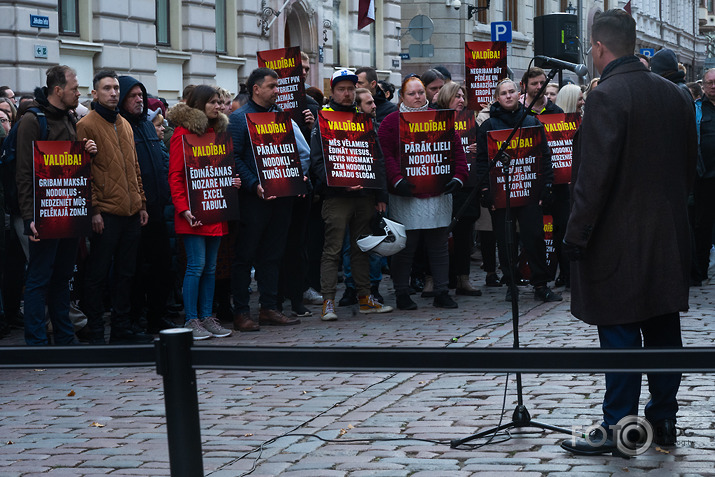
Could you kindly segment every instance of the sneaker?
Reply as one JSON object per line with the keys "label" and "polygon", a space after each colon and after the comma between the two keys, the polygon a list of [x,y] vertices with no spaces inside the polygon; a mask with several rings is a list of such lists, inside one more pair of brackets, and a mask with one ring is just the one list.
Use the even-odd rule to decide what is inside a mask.
{"label": "sneaker", "polygon": [[354,305],[358,303],[357,296],[355,288],[350,287],[346,287],[344,293],[342,297],[338,302],[338,306],[343,307]]}
{"label": "sneaker", "polygon": [[303,294],[303,299],[304,303],[315,305],[323,304],[323,298],[321,294],[320,294],[314,289],[310,286]]}
{"label": "sneaker", "polygon": [[192,330],[193,340],[201,340],[208,339],[212,337],[211,333],[205,329],[200,320],[196,319],[191,319],[183,326]]}
{"label": "sneaker", "polygon": [[227,337],[231,335],[232,331],[223,327],[220,323],[217,318],[213,317],[208,317],[201,321],[201,324],[205,330],[209,332],[213,337],[219,337],[217,338]]}
{"label": "sneaker", "polygon": [[360,307],[359,312],[363,314],[378,313],[385,313],[390,312],[394,309],[391,306],[383,305],[376,301],[372,295],[365,296],[359,297],[359,303]]}
{"label": "sneaker", "polygon": [[336,312],[335,314],[334,300],[328,299],[323,301],[323,306],[321,316],[321,320],[326,321],[334,321],[338,318]]}
{"label": "sneaker", "polygon": [[540,300],[544,302],[553,302],[562,301],[562,296],[559,294],[553,291],[547,286],[543,286],[535,288],[534,293],[534,300]]}

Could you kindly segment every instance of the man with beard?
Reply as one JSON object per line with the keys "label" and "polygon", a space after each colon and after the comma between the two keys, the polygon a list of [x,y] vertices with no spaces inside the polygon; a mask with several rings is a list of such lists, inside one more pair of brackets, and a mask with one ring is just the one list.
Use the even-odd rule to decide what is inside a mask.
{"label": "man with beard", "polygon": [[[47,306],[53,329],[54,345],[66,345],[75,343],[74,329],[69,317],[70,303],[69,281],[73,273],[79,239],[75,237],[59,239],[45,239],[38,234],[34,220],[34,167],[33,141],[47,140],[52,141],[77,141],[75,121],[70,111],[77,107],[80,94],[75,71],[67,66],[52,66],[46,73],[46,87],[35,91],[36,100],[20,121],[17,134],[17,161],[16,178],[20,208],[25,225],[25,234],[29,236],[29,258],[24,298],[25,340],[28,345],[49,345],[45,324],[45,306]],[[97,147],[94,141],[84,139],[86,152],[96,155]],[[47,131],[42,131],[34,107],[46,117]]]}

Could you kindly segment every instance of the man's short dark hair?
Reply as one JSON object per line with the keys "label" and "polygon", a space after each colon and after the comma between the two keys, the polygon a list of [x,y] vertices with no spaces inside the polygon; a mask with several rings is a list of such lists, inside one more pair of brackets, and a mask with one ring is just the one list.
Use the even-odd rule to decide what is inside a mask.
{"label": "man's short dark hair", "polygon": [[118,74],[113,70],[106,69],[102,69],[96,73],[93,79],[93,89],[97,90],[96,89],[98,84],[102,79],[107,78],[113,78],[118,80]]}
{"label": "man's short dark hair", "polygon": [[248,78],[246,82],[246,86],[249,94],[252,98],[253,92],[253,86],[256,85],[261,86],[264,81],[266,76],[270,76],[272,78],[277,79],[278,75],[275,71],[269,68],[257,68],[252,71]]}
{"label": "man's short dark hair", "polygon": [[532,67],[525,71],[522,77],[521,82],[525,87],[529,80],[536,77],[542,76],[542,75],[546,77],[546,73],[542,68],[538,67]]}
{"label": "man's short dark hair", "polygon": [[419,78],[425,86],[426,86],[438,79],[445,81],[445,77],[438,71],[434,69],[430,69],[423,73]]}
{"label": "man's short dark hair", "polygon": [[48,69],[46,73],[46,80],[47,94],[52,95],[55,86],[58,86],[63,89],[67,83],[67,74],[70,73],[76,76],[76,72],[68,66],[64,65],[55,65]]}
{"label": "man's short dark hair", "polygon": [[594,18],[591,35],[594,42],[599,41],[617,58],[634,54],[636,39],[636,25],[635,21],[630,14],[621,9],[612,9],[605,12],[597,13]]}
{"label": "man's short dark hair", "polygon": [[7,97],[7,91],[13,89],[9,86],[8,86],[4,85],[6,86],[0,86],[0,97],[5,98],[3,97]]}
{"label": "man's short dark hair", "polygon": [[447,80],[451,81],[452,77],[451,73],[446,67],[442,65],[438,65],[433,68],[438,71],[444,76],[445,80]]}
{"label": "man's short dark hair", "polygon": [[365,76],[368,83],[372,83],[373,81],[377,82],[378,78],[377,73],[375,69],[371,67],[360,67],[362,68],[358,68],[355,72],[355,76],[365,72]]}

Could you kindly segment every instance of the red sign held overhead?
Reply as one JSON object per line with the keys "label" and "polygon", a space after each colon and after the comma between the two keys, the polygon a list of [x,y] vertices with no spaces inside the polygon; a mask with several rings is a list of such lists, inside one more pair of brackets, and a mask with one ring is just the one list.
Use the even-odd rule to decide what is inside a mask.
{"label": "red sign held overhead", "polygon": [[257,52],[257,58],[258,66],[273,69],[278,75],[278,95],[275,104],[284,111],[290,112],[293,119],[300,125],[304,124],[304,117],[302,112],[307,108],[304,80],[302,76],[302,61],[299,47],[291,47]]}
{"label": "red sign held overhead", "polygon": [[467,94],[468,108],[480,112],[484,106],[492,103],[494,91],[499,81],[507,77],[507,52],[506,41],[492,42],[482,41],[478,42],[465,42],[465,66],[466,70],[465,81],[467,88]]}
{"label": "red sign held overhead", "polygon": [[455,113],[451,110],[428,110],[426,111],[400,113],[400,129],[399,129],[401,168],[402,175],[407,181],[415,186],[412,190],[413,194],[431,194],[443,192],[446,184],[453,177],[455,169],[453,142],[455,131]]}
{"label": "red sign held overhead", "polygon": [[[510,206],[519,207],[538,202],[539,198],[536,191],[540,190],[543,177],[540,171],[542,148],[541,126],[519,128],[504,152],[510,157],[509,175],[510,187]],[[501,162],[490,169],[490,188],[496,208],[506,208],[506,184]],[[489,131],[487,136],[489,160],[493,159],[501,146],[511,133],[510,129],[503,130]]]}
{"label": "red sign held overhead", "polygon": [[247,125],[258,173],[259,181],[266,197],[279,197],[300,195],[307,193],[295,139],[290,113],[284,112],[250,113],[246,115]]}
{"label": "red sign held overhead", "polygon": [[375,159],[376,147],[376,134],[374,130],[372,118],[364,113],[357,113],[320,110],[318,116],[328,186],[335,187],[351,187],[360,185],[366,188],[380,189],[380,184],[377,175]]}
{"label": "red sign held overhead", "polygon": [[228,132],[218,133],[209,132],[200,136],[192,134],[182,135],[188,196],[191,213],[204,224],[209,224],[238,219],[238,190],[231,184],[235,175],[232,139]]}
{"label": "red sign held overhead", "polygon": [[580,125],[581,117],[579,113],[569,113],[565,114],[551,114],[538,116],[539,121],[543,124],[549,147],[551,148],[552,155],[551,160],[554,173],[554,184],[568,184],[571,180],[571,172],[573,145],[572,144],[574,136]]}
{"label": "red sign held overhead", "polygon": [[90,232],[91,220],[89,213],[91,206],[91,164],[83,141],[34,141],[33,145],[34,159],[34,223],[40,239],[56,239],[85,236]]}

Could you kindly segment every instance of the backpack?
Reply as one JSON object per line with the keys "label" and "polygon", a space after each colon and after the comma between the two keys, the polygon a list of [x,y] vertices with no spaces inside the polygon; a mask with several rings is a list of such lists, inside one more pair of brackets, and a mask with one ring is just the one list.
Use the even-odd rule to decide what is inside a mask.
{"label": "backpack", "polygon": [[[2,147],[0,151],[0,164],[7,164],[14,161],[16,159],[17,137],[17,132],[20,122],[19,120],[11,129],[2,144]],[[26,112],[32,112],[37,118],[41,132],[41,140],[43,141],[47,139],[48,135],[48,123],[45,115],[38,107],[31,107],[26,110]]]}
{"label": "backpack", "polygon": [[[21,121],[18,121],[11,129],[4,141],[0,150],[0,162],[3,193],[4,195],[4,206],[5,212],[14,215],[20,215],[17,187],[15,180],[17,144],[17,131]],[[43,112],[37,107],[30,107],[26,111],[34,114],[37,118],[41,132],[41,136],[40,140],[46,140],[49,134],[47,118]]]}

